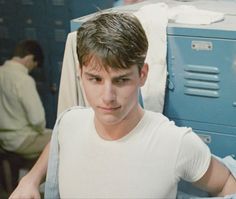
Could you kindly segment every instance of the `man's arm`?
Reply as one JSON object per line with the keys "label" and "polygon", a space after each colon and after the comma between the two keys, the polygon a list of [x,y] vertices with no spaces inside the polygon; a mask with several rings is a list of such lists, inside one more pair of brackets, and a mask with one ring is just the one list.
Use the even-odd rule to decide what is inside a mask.
{"label": "man's arm", "polygon": [[211,162],[207,171],[201,179],[194,183],[193,184],[215,196],[223,196],[236,193],[236,180],[232,175],[228,169],[219,161],[213,157],[212,156],[211,161]]}
{"label": "man's arm", "polygon": [[23,199],[27,198],[34,199],[38,199],[40,198],[39,187],[41,183],[45,178],[47,169],[48,159],[49,153],[50,143],[48,143],[37,161],[33,167],[20,181],[18,185],[14,191],[10,196],[9,199]]}
{"label": "man's arm", "polygon": [[36,86],[35,80],[31,77],[27,78],[25,78],[25,81],[19,86],[21,86],[19,90],[18,95],[21,105],[25,112],[25,116],[30,126],[34,129],[39,133],[42,133],[44,130],[46,125],[45,116],[45,111],[41,100],[38,92]]}

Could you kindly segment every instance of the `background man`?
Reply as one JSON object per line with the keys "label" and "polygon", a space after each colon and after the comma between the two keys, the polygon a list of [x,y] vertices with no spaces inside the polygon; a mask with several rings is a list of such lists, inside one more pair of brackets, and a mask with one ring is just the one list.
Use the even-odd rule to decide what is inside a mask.
{"label": "background man", "polygon": [[0,140],[0,146],[2,150],[14,152],[27,158],[37,157],[41,152],[50,139],[51,134],[51,130],[45,128],[45,113],[39,96],[37,92],[35,82],[32,77],[27,74],[34,68],[42,64],[44,56],[40,46],[35,40],[24,40],[17,44],[13,53],[13,57],[9,60],[6,61],[2,67],[0,67]]}

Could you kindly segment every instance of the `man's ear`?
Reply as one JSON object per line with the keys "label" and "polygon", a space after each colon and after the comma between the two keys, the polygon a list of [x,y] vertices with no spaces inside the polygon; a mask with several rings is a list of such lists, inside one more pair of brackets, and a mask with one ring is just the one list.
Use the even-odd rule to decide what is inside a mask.
{"label": "man's ear", "polygon": [[26,63],[28,63],[30,60],[32,56],[33,55],[27,55],[23,57],[23,61]]}
{"label": "man's ear", "polygon": [[34,55],[33,54],[29,54],[25,56],[24,59],[28,61],[29,60],[33,60],[34,59]]}
{"label": "man's ear", "polygon": [[30,69],[30,66],[33,60],[34,56],[31,54],[30,54],[26,55],[26,56],[22,58],[22,62],[26,67]]}
{"label": "man's ear", "polygon": [[144,63],[143,67],[141,68],[140,75],[140,87],[142,87],[145,83],[148,75],[149,67],[148,63]]}

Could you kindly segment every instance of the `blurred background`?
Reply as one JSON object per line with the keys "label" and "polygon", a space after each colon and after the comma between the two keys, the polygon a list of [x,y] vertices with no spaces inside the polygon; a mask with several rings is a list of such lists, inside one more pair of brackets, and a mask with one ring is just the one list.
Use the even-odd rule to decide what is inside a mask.
{"label": "blurred background", "polygon": [[41,97],[46,113],[47,127],[52,129],[56,118],[58,93],[61,69],[65,43],[67,35],[70,31],[70,20],[76,18],[104,9],[123,4],[123,1],[111,0],[0,0],[0,65],[4,64],[4,61],[10,58],[14,47],[18,41],[25,39],[35,39],[42,45],[45,56],[44,66],[41,68],[35,69],[31,74],[37,82],[37,87]]}

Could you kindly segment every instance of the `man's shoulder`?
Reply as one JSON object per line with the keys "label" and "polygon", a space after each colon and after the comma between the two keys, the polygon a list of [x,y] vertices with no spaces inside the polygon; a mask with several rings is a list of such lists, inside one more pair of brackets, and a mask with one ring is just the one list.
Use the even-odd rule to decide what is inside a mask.
{"label": "man's shoulder", "polygon": [[84,128],[85,125],[86,127],[91,120],[92,122],[93,111],[92,113],[91,108],[85,107],[75,106],[67,109],[58,116],[56,123],[54,127],[54,130],[60,129],[59,131],[62,136],[63,132],[67,132],[68,134],[68,131],[73,132],[74,132],[74,129],[77,129]]}
{"label": "man's shoulder", "polygon": [[156,121],[163,122],[170,122],[170,121],[166,116],[159,112],[149,111],[151,110],[145,110],[145,115],[148,119],[149,121],[158,122]]}
{"label": "man's shoulder", "polygon": [[31,87],[35,85],[35,81],[34,80],[29,74],[20,72],[16,70],[12,70],[15,68],[12,68],[7,65],[4,65],[0,67],[0,78],[3,79],[4,79],[5,85],[6,87],[7,85],[9,86],[13,89],[16,89],[21,91],[24,90],[28,91],[28,88],[33,88]]}
{"label": "man's shoulder", "polygon": [[58,117],[59,120],[68,118],[75,118],[73,117],[80,118],[80,117],[85,118],[91,116],[93,112],[92,109],[93,108],[88,107],[78,106],[74,106],[72,107],[71,107],[62,112]]}
{"label": "man's shoulder", "polygon": [[190,130],[192,129],[185,126],[182,126],[176,125],[176,123],[161,113],[149,111],[146,111],[147,119],[148,121],[152,122],[153,126],[155,126],[155,127],[159,132],[163,132],[165,134],[172,134],[174,133],[182,136],[187,133],[193,130]]}

